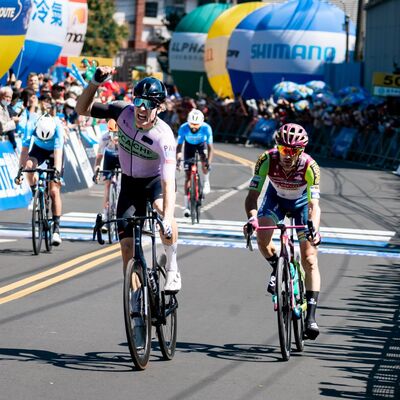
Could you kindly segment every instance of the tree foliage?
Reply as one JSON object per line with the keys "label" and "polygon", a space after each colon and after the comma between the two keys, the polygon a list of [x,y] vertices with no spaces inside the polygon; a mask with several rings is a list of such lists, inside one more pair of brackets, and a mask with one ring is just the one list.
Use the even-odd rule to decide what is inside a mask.
{"label": "tree foliage", "polygon": [[122,46],[124,40],[128,39],[128,29],[126,25],[118,25],[113,17],[115,10],[114,0],[104,0],[100,1],[96,0],[88,0],[89,15],[88,20],[88,26],[82,53],[87,56],[110,57],[114,57],[118,51]]}

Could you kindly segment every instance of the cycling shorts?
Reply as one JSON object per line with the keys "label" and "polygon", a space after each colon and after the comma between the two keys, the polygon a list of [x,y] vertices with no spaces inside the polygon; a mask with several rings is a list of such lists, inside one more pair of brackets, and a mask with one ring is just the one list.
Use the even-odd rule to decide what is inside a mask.
{"label": "cycling shorts", "polygon": [[[275,224],[283,221],[286,215],[293,217],[295,225],[306,225],[308,218],[308,202],[306,193],[300,199],[290,200],[278,196],[276,190],[269,184],[261,205],[258,211],[258,217],[266,216],[272,218]],[[304,229],[297,229],[297,234],[299,241],[303,241],[307,240],[305,233],[307,229],[303,228]]]}
{"label": "cycling shorts", "polygon": [[[45,162],[46,160],[47,162],[47,168],[54,168],[54,150],[46,150],[40,147],[35,144],[33,144],[31,149],[28,154],[29,158],[36,159],[37,161],[37,165],[39,166]],[[63,166],[59,172],[61,177],[63,174]],[[62,165],[64,165],[64,152],[63,154],[63,158]]]}
{"label": "cycling shorts", "polygon": [[106,149],[104,153],[103,170],[110,171],[110,172],[103,172],[103,176],[104,180],[110,180],[112,176],[112,172],[111,171],[115,170],[116,168],[120,168],[118,153],[113,151],[110,151]]}
{"label": "cycling shorts", "polygon": [[184,149],[184,169],[188,171],[193,163],[194,162],[190,162],[195,156],[196,150],[198,151],[200,158],[201,161],[205,161],[207,159],[206,148],[206,143],[204,142],[194,145],[187,142],[185,142]]}
{"label": "cycling shorts", "polygon": [[[160,176],[145,178],[135,178],[122,174],[121,183],[121,190],[119,196],[117,208],[117,218],[121,218],[132,217],[133,215],[140,216],[145,216],[147,201],[149,201],[152,205],[156,199],[162,198],[162,188]],[[120,239],[133,237],[133,225],[123,221],[118,221],[118,234]]]}

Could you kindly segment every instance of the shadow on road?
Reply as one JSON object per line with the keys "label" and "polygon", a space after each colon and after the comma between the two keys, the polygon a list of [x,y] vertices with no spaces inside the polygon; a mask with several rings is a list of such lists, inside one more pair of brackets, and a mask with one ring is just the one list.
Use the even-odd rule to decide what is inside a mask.
{"label": "shadow on road", "polygon": [[[345,299],[352,316],[344,321],[343,325],[332,328],[330,333],[341,336],[343,344],[339,346],[325,345],[316,346],[316,355],[329,362],[333,369],[344,371],[347,379],[360,381],[356,388],[353,382],[339,387],[328,382],[321,382],[321,396],[336,398],[353,399],[400,399],[400,276],[399,272],[400,264],[393,263],[392,265],[373,265],[371,273],[360,277],[364,284],[353,291],[354,297]],[[344,311],[340,309],[335,310],[338,315]],[[365,387],[365,391],[356,391],[361,387]]]}
{"label": "shadow on road", "polygon": [[91,352],[80,355],[57,353],[45,350],[29,349],[0,348],[0,361],[4,362],[8,360],[46,364],[50,364],[57,367],[84,371],[117,372],[131,372],[133,368],[129,353],[97,352]]}

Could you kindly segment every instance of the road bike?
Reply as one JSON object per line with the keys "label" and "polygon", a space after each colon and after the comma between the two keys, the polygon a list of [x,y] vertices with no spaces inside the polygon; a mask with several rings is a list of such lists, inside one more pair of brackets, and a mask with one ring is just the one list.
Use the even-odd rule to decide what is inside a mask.
{"label": "road bike", "polygon": [[45,243],[45,247],[48,252],[52,251],[53,221],[51,216],[52,202],[49,190],[51,181],[54,180],[54,174],[55,170],[52,168],[35,168],[33,169],[24,169],[20,170],[16,179],[16,180],[20,179],[22,172],[31,173],[38,173],[36,188],[32,204],[32,239],[33,251],[36,256],[40,253],[43,239]]}
{"label": "road bike", "polygon": [[108,242],[111,244],[116,241],[118,241],[118,234],[117,223],[107,222],[116,219],[117,211],[117,206],[120,190],[121,168],[116,168],[112,170],[97,170],[96,176],[102,173],[110,176],[109,198],[107,209],[107,221],[105,221],[106,230],[108,234]]}
{"label": "road bike", "polygon": [[188,160],[185,160],[185,164],[190,165],[190,185],[188,190],[186,194],[188,198],[188,203],[190,211],[191,220],[192,224],[198,223],[200,222],[201,204],[202,206],[203,195],[202,184],[198,168],[199,158],[198,152],[196,152],[195,157]]}
{"label": "road bike", "polygon": [[[278,229],[280,232],[280,251],[277,264],[276,273],[276,294],[272,296],[275,311],[277,312],[278,330],[279,334],[280,348],[283,360],[287,361],[290,359],[292,342],[291,341],[292,325],[297,352],[302,352],[304,349],[304,340],[305,314],[307,309],[307,305],[305,283],[305,273],[300,261],[300,257],[295,248],[293,233],[294,229],[306,229],[308,241],[314,237],[314,228],[311,220],[307,221],[307,225],[293,225],[293,218],[289,217],[289,224],[279,223],[275,226],[263,226],[256,229],[258,230],[273,230]],[[251,225],[248,224],[247,247],[252,250],[251,236],[252,232]]]}
{"label": "road bike", "polygon": [[[161,217],[148,203],[146,215],[115,219],[107,222],[124,221],[133,225],[134,235],[134,257],[128,264],[124,276],[123,298],[125,329],[129,348],[133,363],[138,370],[144,370],[147,366],[150,356],[152,336],[152,326],[156,331],[161,352],[165,360],[171,360],[175,355],[177,332],[177,314],[178,304],[175,294],[164,291],[166,273],[165,266],[166,258],[164,254],[157,259],[156,248],[156,225],[160,226],[162,233],[164,229]],[[148,267],[143,251],[142,236],[149,236],[151,240],[151,267]],[[106,223],[102,221],[102,215],[98,213],[93,235],[100,244],[104,244],[100,228]]]}

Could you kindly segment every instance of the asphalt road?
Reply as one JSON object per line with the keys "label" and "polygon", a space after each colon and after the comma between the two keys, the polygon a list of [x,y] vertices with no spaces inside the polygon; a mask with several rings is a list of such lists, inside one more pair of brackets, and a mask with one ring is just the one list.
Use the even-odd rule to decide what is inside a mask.
{"label": "asphalt road", "polygon": [[[307,342],[304,354],[293,353],[290,362],[281,362],[276,320],[269,295],[265,295],[265,281],[270,272],[258,251],[250,252],[243,248],[243,241],[236,235],[244,219],[245,184],[251,177],[250,162],[254,162],[261,149],[216,143],[216,148],[221,152],[215,158],[211,180],[213,192],[206,199],[202,216],[209,224],[199,236],[187,222],[180,220],[181,233],[178,259],[184,285],[178,296],[178,340],[175,358],[169,362],[163,361],[156,342],[146,371],[138,372],[133,369],[125,337],[122,309],[122,270],[117,246],[102,246],[87,240],[90,229],[68,230],[65,222],[63,232],[75,240],[66,240],[50,254],[32,255],[31,241],[27,236],[30,214],[28,210],[0,211],[0,320],[1,334],[0,357],[0,398],[17,400],[28,399],[114,399],[142,398],[170,400],[185,399],[312,399],[333,398],[360,399],[400,399],[400,306],[399,197],[400,179],[391,173],[357,168],[350,164],[322,161],[322,227],[332,240],[321,246],[319,260],[323,283],[317,317],[322,333],[315,342]],[[64,195],[64,215],[89,220],[101,207],[101,186]],[[179,176],[177,217],[182,213],[182,175]],[[229,233],[212,234],[210,226],[219,222]],[[376,238],[369,240],[351,239],[350,231],[358,230],[359,238]],[[336,237],[331,232],[345,232],[346,239]],[[383,243],[376,246],[377,235]]]}

